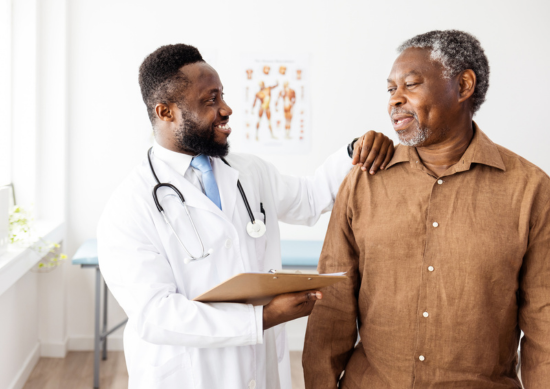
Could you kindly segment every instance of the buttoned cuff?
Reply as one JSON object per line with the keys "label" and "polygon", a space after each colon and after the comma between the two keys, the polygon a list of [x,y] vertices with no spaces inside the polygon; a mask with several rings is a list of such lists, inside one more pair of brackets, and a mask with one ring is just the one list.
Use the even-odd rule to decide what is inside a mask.
{"label": "buttoned cuff", "polygon": [[257,340],[257,344],[263,344],[263,306],[259,305],[261,306],[255,306],[254,309],[256,321]]}
{"label": "buttoned cuff", "polygon": [[354,138],[351,143],[347,146],[347,152],[349,157],[351,158],[353,157],[354,145],[359,138]]}
{"label": "buttoned cuff", "polygon": [[336,153],[343,166],[349,166],[350,171],[354,166],[351,162],[352,162],[353,150],[352,151],[352,155],[350,156],[348,152],[349,148],[349,145],[347,145],[338,150]]}

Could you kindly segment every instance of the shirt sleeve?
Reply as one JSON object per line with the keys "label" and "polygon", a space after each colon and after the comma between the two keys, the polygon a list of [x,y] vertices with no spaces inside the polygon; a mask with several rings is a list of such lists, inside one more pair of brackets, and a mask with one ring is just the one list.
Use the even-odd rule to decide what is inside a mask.
{"label": "shirt sleeve", "polygon": [[540,389],[547,388],[550,381],[550,202],[545,209],[537,218],[530,228],[529,241],[520,276],[519,307],[519,325],[524,334],[521,344],[521,377],[525,388],[532,389]]}
{"label": "shirt sleeve", "polygon": [[123,198],[108,204],[99,224],[97,233],[99,261],[102,274],[110,290],[129,318],[127,326],[143,340],[153,344],[182,346],[202,348],[214,348],[253,345],[263,341],[262,312],[251,305],[232,303],[203,303],[190,300],[178,290],[175,276],[168,260],[165,255],[156,229],[146,204],[140,205],[139,199],[131,201],[132,206],[123,203]]}
{"label": "shirt sleeve", "polygon": [[278,220],[291,224],[314,225],[322,214],[332,209],[340,185],[353,166],[345,146],[329,157],[315,172],[312,176],[299,177],[281,174],[273,165],[258,158],[262,180],[267,183],[269,189],[266,193],[273,196],[273,201],[276,207]]}
{"label": "shirt sleeve", "polygon": [[357,338],[356,320],[357,316],[357,297],[360,285],[358,269],[359,265],[359,250],[351,226],[353,215],[348,206],[348,200],[351,196],[349,183],[351,174],[343,183],[335,203],[318,267],[319,273],[347,272],[348,280],[323,289],[323,299],[316,302],[312,313],[309,317],[303,353],[303,364],[306,387],[318,389],[329,388],[333,389],[337,387],[337,382],[353,351]]}

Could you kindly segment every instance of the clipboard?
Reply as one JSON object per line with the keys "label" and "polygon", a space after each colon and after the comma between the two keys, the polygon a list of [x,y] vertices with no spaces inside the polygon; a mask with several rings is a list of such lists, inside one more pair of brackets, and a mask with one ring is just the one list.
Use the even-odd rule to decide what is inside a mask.
{"label": "clipboard", "polygon": [[273,273],[240,273],[219,284],[213,288],[193,299],[193,301],[206,302],[227,302],[242,303],[256,305],[267,305],[278,294],[297,292],[308,290],[316,290],[345,280],[348,278],[340,273],[336,275],[330,274],[325,275],[278,271]]}

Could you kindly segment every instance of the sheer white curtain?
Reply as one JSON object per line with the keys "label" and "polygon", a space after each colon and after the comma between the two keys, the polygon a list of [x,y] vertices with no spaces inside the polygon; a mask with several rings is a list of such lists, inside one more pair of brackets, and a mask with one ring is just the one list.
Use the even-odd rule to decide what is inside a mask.
{"label": "sheer white curtain", "polygon": [[11,183],[11,99],[11,10],[11,0],[0,0],[0,187]]}

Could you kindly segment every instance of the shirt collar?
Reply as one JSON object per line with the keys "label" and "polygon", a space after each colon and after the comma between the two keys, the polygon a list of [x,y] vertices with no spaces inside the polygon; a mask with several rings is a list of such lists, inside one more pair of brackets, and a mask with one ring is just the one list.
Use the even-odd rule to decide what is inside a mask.
{"label": "shirt collar", "polygon": [[[481,131],[477,124],[473,121],[474,131],[474,135],[471,142],[460,161],[451,168],[456,172],[469,170],[472,163],[482,164],[500,169],[506,172],[506,168],[496,144],[492,142],[486,134]],[[418,155],[415,148],[399,144],[395,150],[394,155],[386,168],[387,169],[399,163],[410,161],[411,166],[418,166]]]}
{"label": "shirt collar", "polygon": [[153,147],[153,152],[155,156],[165,163],[179,174],[184,176],[190,165],[193,158],[193,156],[177,152],[172,151],[165,148],[160,145],[155,141]]}
{"label": "shirt collar", "polygon": [[473,163],[482,164],[497,168],[503,171],[507,171],[499,150],[496,144],[492,142],[486,134],[482,132],[475,122],[473,122],[475,132],[471,143],[462,158],[463,164],[468,165]]}

